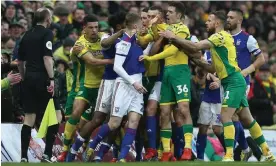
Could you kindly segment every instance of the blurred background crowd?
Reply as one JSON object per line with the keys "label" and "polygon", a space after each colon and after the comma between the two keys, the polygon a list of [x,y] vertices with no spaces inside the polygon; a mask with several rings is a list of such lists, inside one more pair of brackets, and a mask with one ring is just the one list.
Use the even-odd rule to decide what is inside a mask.
{"label": "blurred background crowd", "polygon": [[[13,1],[1,1],[1,78],[5,78],[10,71],[17,72],[17,56],[18,44],[24,32],[31,28],[33,19],[34,11],[43,6],[49,9],[53,12],[53,23],[50,28],[54,34],[54,40],[53,47],[55,63],[56,79],[57,84],[56,89],[57,95],[61,102],[61,106],[64,106],[70,85],[71,67],[69,52],[75,42],[81,34],[82,30],[82,24],[84,16],[88,14],[94,14],[99,18],[100,31],[112,33],[108,20],[109,16],[119,11],[139,13],[143,8],[155,5],[162,6],[166,11],[168,3],[164,1],[160,2],[156,1],[151,2],[147,1],[56,1],[27,1],[15,0]],[[208,1],[194,2],[183,2],[186,7],[186,17],[185,22],[188,26],[192,34],[197,36],[199,40],[207,38],[208,34],[205,27],[205,23],[208,17],[209,12],[223,9],[226,13],[231,7],[239,7],[244,13],[243,29],[254,36],[257,40],[266,60],[266,64],[263,66],[251,76],[251,87],[249,95],[249,102],[252,113],[260,124],[269,126],[276,123],[276,20],[276,3],[272,1],[270,2],[258,1],[236,2],[228,1],[222,2]],[[23,117],[21,98],[21,85],[19,84],[13,86],[8,90],[2,92],[1,96],[2,104],[2,122],[21,122]],[[192,96],[191,111],[195,124],[198,115],[198,111],[205,85],[206,76],[203,70],[192,67],[193,75],[191,79],[192,83]]]}

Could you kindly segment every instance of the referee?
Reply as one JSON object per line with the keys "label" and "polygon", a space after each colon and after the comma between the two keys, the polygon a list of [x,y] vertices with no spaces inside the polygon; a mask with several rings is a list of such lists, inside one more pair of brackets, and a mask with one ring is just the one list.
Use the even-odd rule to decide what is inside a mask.
{"label": "referee", "polygon": [[43,114],[46,108],[50,98],[54,95],[54,76],[53,63],[52,50],[53,34],[51,30],[47,29],[51,24],[52,20],[52,15],[49,9],[43,8],[39,8],[35,13],[34,17],[35,25],[33,28],[26,32],[21,41],[19,46],[18,55],[19,64],[18,65],[19,71],[23,80],[23,103],[25,115],[24,123],[21,132],[21,162],[28,162],[27,154],[31,135],[31,130],[34,126],[36,120],[36,116]]}

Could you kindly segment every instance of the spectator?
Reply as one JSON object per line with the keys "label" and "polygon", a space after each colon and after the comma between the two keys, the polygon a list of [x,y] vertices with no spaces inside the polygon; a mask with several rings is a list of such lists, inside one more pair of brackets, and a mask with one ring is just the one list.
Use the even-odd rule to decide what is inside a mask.
{"label": "spectator", "polygon": [[56,23],[58,24],[60,28],[60,32],[58,36],[58,37],[60,40],[64,40],[69,34],[73,28],[73,25],[69,23],[68,17],[70,13],[69,14],[69,9],[67,7],[63,6],[59,6],[55,8],[54,13],[59,19],[60,20]]}
{"label": "spectator", "polygon": [[2,21],[1,26],[1,37],[9,37],[10,36],[9,31],[9,25],[6,21]]}
{"label": "spectator", "polygon": [[70,50],[74,45],[75,41],[68,37],[64,40],[63,45],[64,46],[59,47],[54,53],[53,55],[55,60],[62,60],[66,62],[66,63],[70,63],[68,62],[71,61],[69,54],[70,56]]}
{"label": "spectator", "polygon": [[252,84],[251,89],[252,95],[249,101],[250,109],[253,116],[260,125],[272,125],[273,123],[273,108],[275,112],[276,110],[276,98],[274,89],[272,84],[269,80],[270,72],[269,65],[265,64],[266,65],[261,66],[258,73],[256,74],[254,83]]}
{"label": "spectator", "polygon": [[15,21],[16,23],[16,11],[15,4],[12,2],[10,1],[6,3],[6,8],[4,14],[5,12],[3,20],[9,23],[10,24],[14,23]]}
{"label": "spectator", "polygon": [[5,37],[7,38],[2,38],[2,44],[1,48],[4,49],[6,49],[12,51],[15,47],[15,40],[10,37]]}
{"label": "spectator", "polygon": [[10,25],[10,34],[11,38],[15,39],[13,40],[18,40],[24,31],[24,27],[20,24],[17,22],[16,22]]}
{"label": "spectator", "polygon": [[28,23],[26,19],[25,18],[21,18],[20,20],[19,18],[18,24],[22,25],[20,26],[23,27],[22,32],[23,33],[25,33],[28,29]]}
{"label": "spectator", "polygon": [[74,28],[79,32],[77,33],[81,33],[83,24],[83,20],[85,15],[85,13],[84,9],[80,8],[77,8],[73,13],[73,20],[72,24]]}

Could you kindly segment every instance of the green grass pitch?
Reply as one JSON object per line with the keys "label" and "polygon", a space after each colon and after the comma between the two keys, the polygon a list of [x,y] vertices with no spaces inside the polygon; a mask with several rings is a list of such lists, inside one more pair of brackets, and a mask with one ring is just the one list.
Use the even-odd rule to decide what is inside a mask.
{"label": "green grass pitch", "polygon": [[77,166],[75,165],[84,166],[89,166],[93,165],[104,166],[120,165],[129,166],[276,166],[276,163],[262,162],[142,162],[136,163],[134,162],[124,163],[80,163],[74,162],[76,163],[2,163],[2,166],[16,166],[14,165],[23,166],[28,166],[26,165],[35,166],[45,166],[43,165],[52,166]]}

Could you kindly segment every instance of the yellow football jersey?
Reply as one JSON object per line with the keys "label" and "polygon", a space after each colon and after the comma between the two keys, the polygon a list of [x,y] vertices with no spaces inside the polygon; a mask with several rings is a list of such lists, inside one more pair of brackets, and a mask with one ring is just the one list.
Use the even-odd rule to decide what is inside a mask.
{"label": "yellow football jersey", "polygon": [[104,33],[99,33],[99,37],[97,42],[92,43],[85,39],[84,35],[83,35],[77,40],[75,44],[84,46],[84,48],[77,56],[73,56],[71,57],[74,65],[74,72],[76,75],[76,92],[79,87],[80,86],[84,86],[90,88],[97,88],[101,85],[100,84],[104,71],[104,66],[94,66],[90,64],[85,63],[85,62],[81,57],[87,53],[89,51],[95,58],[100,59],[104,59],[104,57],[101,50],[102,50],[101,43],[100,45],[100,40],[102,36]]}
{"label": "yellow football jersey", "polygon": [[[164,46],[164,51],[158,54],[149,57],[146,59],[150,61],[154,60],[165,59],[165,66],[179,65],[182,64],[188,64],[188,57],[184,52],[180,50],[175,46],[172,44],[170,43]],[[178,23],[176,24],[172,24],[168,26],[167,25],[167,30],[169,30],[173,32],[178,36],[185,39],[190,37],[190,32],[187,26],[182,23]]]}
{"label": "yellow football jersey", "polygon": [[213,64],[215,68],[217,74],[220,79],[226,78],[230,75],[235,72],[240,71],[240,69],[238,66],[236,52],[236,48],[234,44],[234,40],[231,35],[227,32],[225,31],[221,31],[219,32],[214,34],[209,37],[208,39],[212,44],[213,45],[210,50],[212,56],[211,56]]}

